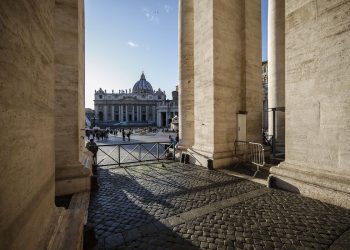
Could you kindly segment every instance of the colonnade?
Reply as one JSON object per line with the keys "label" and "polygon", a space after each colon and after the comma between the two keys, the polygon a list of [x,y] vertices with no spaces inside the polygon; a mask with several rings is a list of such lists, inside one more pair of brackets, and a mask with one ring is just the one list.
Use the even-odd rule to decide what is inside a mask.
{"label": "colonnade", "polygon": [[[285,143],[285,161],[270,169],[269,185],[298,193],[346,208],[350,208],[350,171],[348,165],[350,158],[348,142],[350,127],[349,118],[349,59],[345,52],[350,50],[349,31],[346,27],[350,22],[350,17],[347,12],[350,6],[350,1],[333,0],[320,5],[297,1],[269,0],[268,17],[268,84],[269,134],[274,135],[277,142]],[[180,0],[179,20],[180,104],[180,145],[184,146],[194,163],[207,167],[219,168],[231,165],[234,151],[234,141],[238,139],[243,128],[245,141],[261,142],[261,117],[262,105],[261,72],[260,1],[236,1],[224,0],[218,1],[208,0],[194,1]],[[246,120],[241,127],[238,115]],[[272,117],[274,109],[276,117]]]}
{"label": "colonnade", "polygon": [[[102,105],[103,118],[103,122],[108,122],[112,121],[121,122],[142,122],[149,121],[156,122],[156,105],[138,104],[116,104],[114,105]],[[96,117],[100,117],[98,115],[99,109],[97,104],[95,108],[96,112]],[[129,118],[131,114],[131,119]]]}

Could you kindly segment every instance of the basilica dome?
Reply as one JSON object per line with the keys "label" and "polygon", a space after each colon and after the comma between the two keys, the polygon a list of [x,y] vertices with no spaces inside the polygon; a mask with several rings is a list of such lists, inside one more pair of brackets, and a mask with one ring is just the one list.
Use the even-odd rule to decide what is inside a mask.
{"label": "basilica dome", "polygon": [[151,94],[153,93],[153,89],[151,84],[147,81],[143,72],[142,72],[140,80],[138,81],[134,84],[132,93],[136,94],[140,94],[145,93]]}

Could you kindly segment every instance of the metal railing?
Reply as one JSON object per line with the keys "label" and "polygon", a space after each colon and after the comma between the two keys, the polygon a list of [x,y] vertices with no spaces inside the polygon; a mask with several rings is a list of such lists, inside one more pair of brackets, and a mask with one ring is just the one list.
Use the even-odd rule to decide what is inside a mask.
{"label": "metal railing", "polygon": [[170,159],[175,160],[175,145],[171,144],[168,142],[141,142],[137,143],[110,144],[98,145],[97,160],[97,166],[107,166],[127,164],[140,162],[151,161],[156,161]]}
{"label": "metal railing", "polygon": [[240,161],[236,164],[243,163],[249,163],[255,166],[256,166],[256,170],[253,176],[254,176],[261,170],[259,169],[265,165],[264,149],[262,144],[258,143],[242,141],[235,141],[235,145],[234,143],[235,148],[234,157],[238,158],[239,160]]}

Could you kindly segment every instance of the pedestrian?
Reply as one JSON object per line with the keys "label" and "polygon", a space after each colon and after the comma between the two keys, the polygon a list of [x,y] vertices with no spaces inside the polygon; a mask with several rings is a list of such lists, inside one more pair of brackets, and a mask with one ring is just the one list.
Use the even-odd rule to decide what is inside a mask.
{"label": "pedestrian", "polygon": [[96,143],[95,143],[93,139],[89,139],[91,140],[86,144],[86,148],[92,153],[93,153],[93,162],[95,166],[97,163],[97,157],[98,147]]}
{"label": "pedestrian", "polygon": [[96,137],[99,142],[100,139],[100,131],[97,131],[96,133]]}
{"label": "pedestrian", "polygon": [[170,145],[171,143],[170,147],[173,148],[176,142],[172,136],[170,135],[169,134]]}
{"label": "pedestrian", "polygon": [[122,133],[123,141],[125,141],[125,132],[123,128]]}
{"label": "pedestrian", "polygon": [[129,143],[130,141],[131,130],[128,130],[127,135]]}
{"label": "pedestrian", "polygon": [[178,132],[175,139],[177,145],[179,142],[179,135]]}

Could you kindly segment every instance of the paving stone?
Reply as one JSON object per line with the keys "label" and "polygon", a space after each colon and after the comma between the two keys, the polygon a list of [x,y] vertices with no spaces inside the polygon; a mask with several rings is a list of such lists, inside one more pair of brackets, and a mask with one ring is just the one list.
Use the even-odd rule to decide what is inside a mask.
{"label": "paving stone", "polygon": [[114,249],[124,244],[124,239],[122,235],[122,234],[118,233],[120,234],[116,234],[106,237],[104,240],[104,245],[105,249]]}
{"label": "paving stone", "polygon": [[[124,239],[118,243],[118,249],[124,248],[131,249],[137,248],[146,249],[191,249],[201,247],[222,249],[234,247],[236,249],[272,249],[276,248],[293,249],[326,249],[350,227],[350,211],[297,195],[277,190],[272,190],[264,194],[232,204],[226,202],[231,198],[257,190],[264,190],[263,186],[215,171],[210,171],[194,166],[188,166],[174,163],[161,168],[160,164],[134,166],[129,168],[102,167],[98,169],[98,181],[101,189],[91,195],[88,222],[95,226],[95,232],[99,243],[98,249],[112,248],[118,241],[115,235],[123,235]],[[179,216],[186,212],[196,215],[188,219],[180,221],[176,226],[172,226],[167,219]],[[229,205],[220,209],[210,209],[215,202],[222,202]],[[198,215],[192,211],[198,208],[204,208],[205,213]]]}

